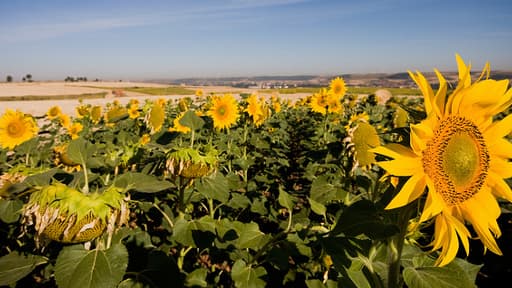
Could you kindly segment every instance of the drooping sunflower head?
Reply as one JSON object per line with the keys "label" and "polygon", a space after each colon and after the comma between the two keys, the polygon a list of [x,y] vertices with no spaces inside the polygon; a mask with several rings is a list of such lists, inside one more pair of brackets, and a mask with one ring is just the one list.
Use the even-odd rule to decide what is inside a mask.
{"label": "drooping sunflower head", "polygon": [[32,116],[26,115],[19,111],[15,111],[8,108],[5,113],[0,117],[0,147],[5,148],[12,150],[17,146],[31,139],[37,135],[39,129],[37,125]]}
{"label": "drooping sunflower head", "polygon": [[23,223],[26,228],[33,226],[36,232],[36,244],[41,238],[47,241],[47,239],[63,243],[78,243],[90,241],[100,236],[106,231],[112,234],[116,228],[126,223],[128,218],[128,210],[124,193],[121,189],[115,187],[111,187],[101,192],[86,194],[60,183],[54,184],[45,186],[31,194],[29,201],[23,208]]}
{"label": "drooping sunflower head", "polygon": [[374,127],[365,121],[359,119],[353,127],[348,130],[349,137],[346,139],[349,141],[349,145],[352,149],[351,153],[352,153],[354,160],[354,168],[361,167],[362,169],[366,169],[376,162],[375,155],[371,150],[376,147],[380,145],[380,140],[376,130]]}
{"label": "drooping sunflower head", "polygon": [[470,233],[464,224],[470,224],[486,248],[497,254],[502,254],[494,238],[502,235],[496,220],[502,212],[496,198],[502,198],[512,202],[512,192],[509,185],[503,180],[512,176],[512,144],[505,138],[512,130],[512,115],[508,115],[501,120],[497,120],[496,115],[508,109],[512,102],[512,90],[508,88],[508,80],[481,79],[489,75],[489,69],[487,64],[477,81],[472,83],[469,66],[457,54],[456,58],[459,70],[458,84],[451,94],[447,96],[447,83],[442,74],[435,70],[439,81],[439,88],[435,95],[431,86],[421,73],[410,73],[411,77],[419,86],[424,96],[426,119],[417,124],[411,125],[410,148],[393,143],[373,150],[377,153],[392,158],[394,160],[379,162],[380,166],[395,176],[411,176],[400,191],[388,205],[388,209],[403,206],[419,198],[427,188],[428,193],[420,219],[420,223],[433,218],[435,222],[435,230],[432,244],[433,250],[441,250],[437,265],[446,265],[454,259],[459,247],[459,238],[468,254]]}
{"label": "drooping sunflower head", "polygon": [[331,93],[339,97],[343,97],[345,94],[347,90],[345,83],[345,81],[340,77],[336,77],[330,81],[329,88],[329,93]]}
{"label": "drooping sunflower head", "polygon": [[154,134],[160,131],[165,121],[165,111],[162,105],[157,102],[154,102],[151,106],[145,117],[145,122],[148,127],[150,130],[150,134]]}
{"label": "drooping sunflower head", "polygon": [[171,175],[184,177],[185,178],[199,178],[207,175],[213,172],[217,163],[217,151],[214,149],[209,149],[205,152],[202,152],[196,149],[188,148],[177,150],[170,153],[167,158],[167,168]]}
{"label": "drooping sunflower head", "polygon": [[59,106],[53,106],[47,111],[46,115],[49,120],[52,120],[58,118],[62,112],[61,107]]}
{"label": "drooping sunflower head", "polygon": [[119,105],[112,105],[107,111],[104,115],[105,121],[108,123],[113,123],[125,118],[129,116],[128,114],[128,110],[126,108]]}
{"label": "drooping sunflower head", "polygon": [[102,110],[101,106],[93,106],[91,109],[91,119],[93,123],[97,123],[101,120],[102,114]]}
{"label": "drooping sunflower head", "polygon": [[207,113],[213,120],[213,124],[215,128],[220,130],[229,128],[237,122],[239,115],[238,106],[237,102],[235,98],[232,94],[225,94],[222,96],[217,96],[212,98],[211,106]]}

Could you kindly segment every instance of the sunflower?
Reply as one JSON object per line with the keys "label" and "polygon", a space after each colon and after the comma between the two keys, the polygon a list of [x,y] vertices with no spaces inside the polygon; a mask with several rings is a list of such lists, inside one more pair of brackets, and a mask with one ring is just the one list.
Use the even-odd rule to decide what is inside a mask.
{"label": "sunflower", "polygon": [[239,115],[237,102],[232,94],[226,94],[221,97],[220,96],[214,97],[212,99],[211,107],[207,113],[213,120],[214,127],[218,129],[228,128],[237,122]]}
{"label": "sunflower", "polygon": [[94,123],[98,123],[101,119],[102,115],[102,110],[101,106],[93,106],[91,109],[91,119]]}
{"label": "sunflower", "polygon": [[68,132],[72,139],[76,139],[79,137],[79,133],[83,130],[83,126],[81,123],[75,122],[77,123],[74,123],[67,128],[68,130]]}
{"label": "sunflower", "polygon": [[204,92],[203,89],[198,89],[195,91],[195,95],[198,97],[200,97],[204,96]]}
{"label": "sunflower", "polygon": [[66,128],[70,126],[71,124],[71,119],[69,115],[65,114],[60,114],[58,117],[59,120],[62,127],[66,127]]}
{"label": "sunflower", "polygon": [[173,127],[169,127],[168,131],[173,132],[186,133],[184,134],[191,132],[191,128],[184,125],[181,124],[180,121],[183,117],[185,114],[185,112],[181,112],[173,121]]}
{"label": "sunflower", "polygon": [[165,121],[165,111],[162,105],[157,101],[152,104],[150,109],[146,115],[145,118],[145,122],[148,127],[150,130],[150,134],[153,134],[159,132],[162,127]]}
{"label": "sunflower", "polygon": [[52,120],[58,118],[62,113],[61,107],[59,106],[53,106],[47,111],[46,115],[49,120]]}
{"label": "sunflower", "polygon": [[512,114],[501,120],[494,120],[494,116],[508,109],[512,101],[512,89],[508,89],[509,80],[502,80],[482,79],[484,75],[489,75],[489,68],[487,64],[477,82],[471,83],[470,69],[458,55],[456,55],[459,73],[458,85],[452,93],[447,96],[447,82],[441,73],[435,70],[439,81],[439,88],[435,95],[429,83],[421,73],[408,72],[423,92],[427,117],[419,123],[411,126],[410,148],[397,144],[392,144],[375,148],[373,152],[395,159],[377,163],[394,176],[410,176],[399,193],[391,201],[386,208],[391,209],[403,206],[419,198],[427,188],[426,200],[419,221],[423,222],[433,218],[435,225],[431,251],[442,249],[436,264],[442,266],[448,264],[455,258],[458,251],[460,239],[467,255],[469,252],[469,240],[471,233],[464,223],[469,223],[486,248],[498,255],[502,254],[494,238],[502,234],[496,220],[501,213],[497,198],[503,198],[512,202],[512,190],[504,180],[512,176],[512,163],[508,161],[512,156],[512,144],[504,137],[512,131]]}
{"label": "sunflower", "polygon": [[314,112],[320,113],[324,115],[327,113],[328,103],[328,93],[327,89],[323,88],[319,91],[320,92],[314,94],[310,99],[309,105]]}
{"label": "sunflower", "polygon": [[331,93],[339,97],[343,97],[347,91],[344,80],[342,78],[338,77],[337,77],[331,81],[329,85],[329,93]]}
{"label": "sunflower", "polygon": [[86,105],[81,105],[75,108],[76,112],[77,118],[81,118],[90,116],[90,106]]}
{"label": "sunflower", "polygon": [[28,116],[21,112],[7,109],[5,113],[0,118],[0,147],[7,148],[12,150],[16,146],[26,141],[31,139],[37,135],[38,131],[38,127],[36,123],[32,117]]}
{"label": "sunflower", "polygon": [[252,117],[254,124],[258,127],[262,124],[265,119],[266,119],[267,113],[264,112],[264,103],[258,99],[256,94],[253,94],[247,98],[247,106],[245,110],[244,111],[248,113],[250,117]]}
{"label": "sunflower", "polygon": [[327,97],[327,103],[328,109],[327,109],[329,113],[340,113],[344,111],[343,106],[341,102],[342,99],[343,98],[338,95],[331,93],[329,93]]}
{"label": "sunflower", "polygon": [[131,119],[135,119],[139,117],[140,115],[138,104],[130,104],[128,111],[129,117]]}

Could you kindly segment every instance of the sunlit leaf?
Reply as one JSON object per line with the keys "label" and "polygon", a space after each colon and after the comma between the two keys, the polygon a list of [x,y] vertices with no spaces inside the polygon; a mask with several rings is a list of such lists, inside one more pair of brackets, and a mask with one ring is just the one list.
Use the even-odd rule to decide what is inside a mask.
{"label": "sunlit leaf", "polygon": [[262,267],[258,267],[254,268],[248,265],[242,260],[237,260],[234,264],[232,268],[231,275],[234,281],[237,288],[262,288],[267,286],[265,281],[260,278],[267,274],[266,270]]}
{"label": "sunlit leaf", "polygon": [[109,249],[105,250],[96,249],[92,250],[85,250],[82,245],[76,245],[64,247],[57,258],[55,269],[55,276],[57,284],[60,288],[104,288],[115,287],[122,279],[128,264],[128,252],[124,245],[120,244],[114,244]]}

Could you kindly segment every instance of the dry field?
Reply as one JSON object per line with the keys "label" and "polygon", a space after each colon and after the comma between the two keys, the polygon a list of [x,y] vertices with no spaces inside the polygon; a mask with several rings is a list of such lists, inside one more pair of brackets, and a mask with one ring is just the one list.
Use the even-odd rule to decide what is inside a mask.
{"label": "dry field", "polygon": [[[77,82],[73,83],[59,82],[33,82],[29,83],[0,83],[0,113],[2,113],[7,109],[18,109],[23,112],[38,116],[45,114],[51,106],[57,105],[61,107],[63,112],[70,115],[74,115],[75,111],[75,107],[79,105],[78,95],[100,93],[106,93],[105,98],[100,98],[82,99],[83,103],[89,103],[92,105],[103,105],[116,99],[121,103],[124,104],[135,98],[142,102],[147,99],[155,99],[160,98],[173,99],[190,95],[169,95],[157,96],[128,91],[123,91],[124,96],[120,97],[114,96],[112,88],[143,87],[169,87],[167,85],[152,83],[130,82]],[[234,94],[255,92],[257,90],[251,89],[242,89],[223,86],[208,86],[202,87],[192,86],[183,87],[192,90],[202,89],[205,94],[214,93],[225,93],[229,92]],[[56,95],[69,95],[71,99],[44,99]],[[292,94],[285,97],[291,97],[296,99],[305,95]],[[31,100],[22,100],[22,98],[29,96]],[[11,101],[19,96],[20,100]],[[38,96],[42,96],[39,101]]]}

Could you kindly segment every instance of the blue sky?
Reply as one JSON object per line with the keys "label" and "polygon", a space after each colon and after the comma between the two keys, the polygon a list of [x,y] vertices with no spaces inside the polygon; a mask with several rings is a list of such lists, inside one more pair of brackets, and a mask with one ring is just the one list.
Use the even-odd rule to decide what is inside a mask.
{"label": "blue sky", "polygon": [[301,0],[200,0],[178,1],[148,0],[29,1],[23,0],[12,1],[0,0],[0,80],[10,75],[17,79],[30,72],[35,80],[61,80],[68,76],[82,76],[104,79],[142,79],[163,78],[310,74],[335,75],[349,73],[402,72],[408,70],[432,71],[434,67],[444,71],[456,69],[454,54],[458,53],[478,70],[489,60],[493,70],[512,70],[512,1],[504,0],[475,1],[429,0],[369,0],[347,1]]}

